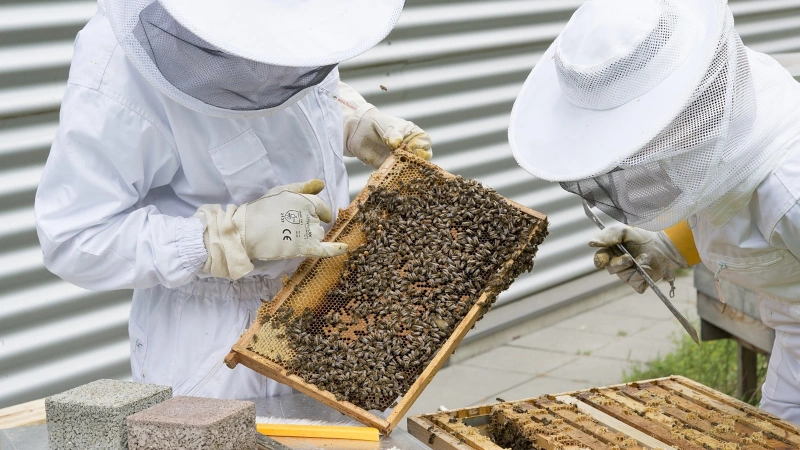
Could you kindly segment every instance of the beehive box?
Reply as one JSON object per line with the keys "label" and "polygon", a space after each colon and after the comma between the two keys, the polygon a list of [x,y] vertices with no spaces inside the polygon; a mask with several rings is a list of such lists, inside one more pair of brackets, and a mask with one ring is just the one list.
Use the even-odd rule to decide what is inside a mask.
{"label": "beehive box", "polygon": [[401,151],[391,155],[349,207],[341,212],[325,240],[349,244],[348,254],[332,258],[306,260],[273,300],[262,307],[255,322],[234,346],[226,361],[232,367],[240,363],[304,393],[388,435],[472,326],[519,274],[532,268],[535,252],[547,233],[546,216],[508,200],[475,182],[451,175],[431,163]]}
{"label": "beehive box", "polygon": [[499,450],[508,448],[516,450],[649,449],[701,450],[800,449],[800,430],[792,424],[747,404],[685,378],[678,376],[528,399],[412,417],[408,418],[408,431],[436,450]]}

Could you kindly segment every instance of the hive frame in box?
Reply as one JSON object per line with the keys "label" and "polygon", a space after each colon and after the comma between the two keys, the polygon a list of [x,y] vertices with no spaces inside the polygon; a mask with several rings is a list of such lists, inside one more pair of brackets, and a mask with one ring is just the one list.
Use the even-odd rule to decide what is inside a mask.
{"label": "hive frame in box", "polygon": [[[402,418],[467,333],[490,305],[487,301],[489,296],[487,292],[483,292],[447,340],[386,418],[381,417],[349,402],[337,400],[333,394],[319,389],[296,375],[287,375],[286,370],[278,364],[255,352],[248,349],[248,345],[259,331],[261,324],[256,320],[240,338],[225,359],[226,364],[232,368],[241,363],[247,367],[272,379],[289,386],[317,400],[366,425],[377,428],[381,433],[388,435],[398,424]],[[446,177],[455,177],[440,168],[404,151],[397,151],[388,157],[382,166],[371,175],[366,186],[353,201],[346,210],[340,210],[337,220],[326,236],[325,241],[335,241],[357,213],[360,205],[368,198],[371,187],[378,185],[389,175],[396,162],[403,163],[408,160],[429,165]],[[295,286],[303,280],[320,260],[316,258],[308,258],[286,282],[281,290],[272,301],[270,314],[275,313],[294,291]],[[506,199],[510,206],[538,219],[541,223],[530,231],[532,237],[547,225],[547,216],[510,200]],[[513,258],[506,263],[506,271],[510,267],[514,260]],[[522,247],[515,253],[514,258],[522,251]]]}
{"label": "hive frame in box", "polygon": [[[571,438],[581,434],[598,435],[593,429],[605,428],[613,433],[621,433],[637,442],[636,449],[647,448],[670,450],[717,448],[741,448],[736,446],[726,447],[719,446],[732,442],[723,440],[724,436],[747,437],[760,430],[766,442],[756,448],[800,449],[800,428],[773,415],[681,376],[662,378],[512,401],[491,405],[478,406],[408,417],[408,432],[434,450],[505,450],[468,427],[483,427],[495,409],[525,404],[525,414],[541,414],[534,408],[541,408],[552,418],[559,418],[571,428],[562,435]],[[650,410],[649,402],[633,401],[642,392],[673,396],[675,406],[667,413]],[[704,440],[718,440],[711,444],[678,438],[672,431],[682,431],[680,423],[693,421]],[[723,428],[702,429],[714,424],[704,414],[710,415],[720,412],[736,418],[730,431]],[[552,436],[542,434],[537,436],[537,446],[547,450],[562,449],[564,441]],[[666,427],[658,419],[673,419],[674,427]],[[609,444],[589,448],[605,449],[616,448]],[[588,416],[584,422],[578,418],[581,414]],[[725,425],[724,419],[719,415],[719,425]],[[608,404],[602,400],[616,399]],[[570,409],[567,405],[574,405],[576,409]],[[750,431],[748,435],[739,431]]]}

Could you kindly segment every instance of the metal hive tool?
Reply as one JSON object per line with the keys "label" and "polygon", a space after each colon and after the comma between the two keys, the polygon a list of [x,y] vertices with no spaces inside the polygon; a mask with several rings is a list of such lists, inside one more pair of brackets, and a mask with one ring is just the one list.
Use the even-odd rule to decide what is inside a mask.
{"label": "metal hive tool", "polygon": [[[234,346],[226,361],[231,368],[240,363],[302,392],[388,435],[473,325],[490,308],[495,299],[519,274],[532,268],[535,252],[547,233],[547,221],[544,215],[505,199],[476,182],[453,176],[432,164],[400,150],[388,158],[347,210],[342,210],[325,240],[348,243],[349,253],[340,257],[306,260],[275,298],[262,307],[255,322]],[[386,416],[379,412],[392,408]]]}

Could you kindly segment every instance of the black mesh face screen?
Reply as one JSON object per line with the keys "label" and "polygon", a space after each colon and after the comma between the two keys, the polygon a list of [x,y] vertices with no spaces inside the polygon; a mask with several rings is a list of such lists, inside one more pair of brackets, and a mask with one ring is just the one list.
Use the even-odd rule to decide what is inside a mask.
{"label": "black mesh face screen", "polygon": [[317,67],[287,67],[259,63],[222,52],[184,28],[168,14],[158,2],[154,2],[140,12],[139,22],[133,32],[137,40],[166,80],[180,91],[207,104],[225,109],[237,111],[257,111],[279,106],[304,89],[321,83],[336,65]]}
{"label": "black mesh face screen", "polygon": [[671,181],[667,174],[658,163],[651,163],[623,169],[619,168],[607,174],[587,179],[560,183],[561,187],[567,191],[579,195],[588,202],[619,222],[627,224],[636,223],[650,218],[659,212],[667,208],[677,199],[681,192]]}

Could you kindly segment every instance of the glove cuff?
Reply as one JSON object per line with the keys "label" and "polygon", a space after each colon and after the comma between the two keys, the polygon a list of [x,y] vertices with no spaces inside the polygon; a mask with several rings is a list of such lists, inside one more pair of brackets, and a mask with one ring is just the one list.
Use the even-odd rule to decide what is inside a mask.
{"label": "glove cuff", "polygon": [[240,242],[243,249],[247,252],[246,233],[246,219],[247,205],[245,204],[238,208],[234,214],[232,214],[231,220],[233,228],[238,232]]}
{"label": "glove cuff", "polygon": [[356,138],[361,135],[370,131],[363,131],[359,129],[365,126],[365,120],[379,110],[373,105],[367,103],[353,111],[350,115],[345,116],[343,125],[344,147],[344,155],[348,157],[357,157],[359,148],[360,142],[356,142]]}
{"label": "glove cuff", "polygon": [[204,217],[207,225],[203,238],[208,257],[202,270],[216,277],[227,278],[237,280],[253,270],[254,266],[250,260],[243,244],[243,240],[233,222],[233,217],[238,208],[234,205],[228,205],[227,210],[223,211],[220,205],[202,205],[195,216]]}
{"label": "glove cuff", "polygon": [[338,95],[336,99],[339,104],[342,113],[344,129],[344,155],[348,157],[357,157],[357,148],[350,149],[354,136],[356,136],[364,114],[376,107],[368,102],[350,86],[340,80],[338,86]]}
{"label": "glove cuff", "polygon": [[663,231],[686,260],[689,266],[693,266],[701,262],[701,260],[695,244],[693,233],[687,222],[689,221],[683,221],[678,224]]}
{"label": "glove cuff", "polygon": [[668,258],[673,265],[673,269],[688,269],[690,266],[687,260],[669,237],[664,231],[660,231],[656,234],[659,241],[659,246],[663,251],[664,255]]}

